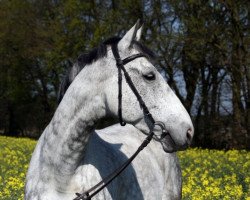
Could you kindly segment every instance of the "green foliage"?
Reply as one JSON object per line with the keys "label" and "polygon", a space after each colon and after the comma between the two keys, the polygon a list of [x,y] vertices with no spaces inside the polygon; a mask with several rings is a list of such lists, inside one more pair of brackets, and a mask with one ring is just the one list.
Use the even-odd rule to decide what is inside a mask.
{"label": "green foliage", "polygon": [[[0,110],[2,111],[0,117],[0,128],[7,134],[13,135],[18,134],[26,135],[30,132],[41,132],[50,119],[56,106],[56,98],[61,77],[65,71],[78,56],[81,52],[86,52],[101,41],[108,38],[118,31],[122,32],[126,29],[128,24],[132,25],[139,17],[136,13],[140,8],[140,3],[132,1],[118,1],[114,2],[102,1],[90,1],[84,2],[79,0],[51,1],[27,1],[29,0],[20,1],[16,0],[12,1],[4,0],[0,2],[0,51],[1,55],[0,60],[0,68],[1,72],[0,79]],[[129,16],[134,14],[129,21],[122,16]],[[132,6],[134,10],[127,12]],[[123,9],[119,9],[121,5]]]}

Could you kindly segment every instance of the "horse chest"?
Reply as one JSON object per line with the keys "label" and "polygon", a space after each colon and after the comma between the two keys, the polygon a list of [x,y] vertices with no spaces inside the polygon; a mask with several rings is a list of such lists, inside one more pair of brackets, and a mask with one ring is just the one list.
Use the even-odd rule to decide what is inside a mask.
{"label": "horse chest", "polygon": [[[140,141],[133,138],[133,141],[129,141],[128,136],[126,140],[121,136],[107,135],[98,135],[96,134],[91,137],[88,145],[87,145],[85,157],[82,163],[76,171],[76,175],[73,179],[72,185],[77,186],[79,191],[86,191],[111,173],[127,160],[128,158],[140,144]],[[160,199],[163,192],[164,180],[164,171],[159,164],[157,159],[152,154],[149,150],[145,150],[134,160],[132,164],[106,188],[93,199],[117,199],[121,200],[136,199]]]}

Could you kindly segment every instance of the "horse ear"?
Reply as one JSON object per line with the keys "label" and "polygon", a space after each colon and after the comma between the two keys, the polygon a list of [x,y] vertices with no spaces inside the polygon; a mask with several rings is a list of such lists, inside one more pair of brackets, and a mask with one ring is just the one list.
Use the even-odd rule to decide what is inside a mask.
{"label": "horse ear", "polygon": [[133,40],[137,40],[140,39],[141,31],[141,29],[138,33],[138,29],[140,28],[140,21],[138,20],[134,26],[126,33],[120,41],[118,45],[120,48],[125,49],[130,48],[133,41]]}
{"label": "horse ear", "polygon": [[143,23],[141,26],[137,31],[135,40],[138,41],[142,38],[141,37],[143,29]]}

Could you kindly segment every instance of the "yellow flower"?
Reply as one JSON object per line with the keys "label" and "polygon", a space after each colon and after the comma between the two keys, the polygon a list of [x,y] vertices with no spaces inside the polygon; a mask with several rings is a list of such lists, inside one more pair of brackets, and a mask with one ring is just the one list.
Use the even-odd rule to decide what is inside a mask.
{"label": "yellow flower", "polygon": [[[231,150],[227,152],[223,151],[194,148],[182,152],[178,152],[178,154],[182,170],[183,180],[183,188],[182,190],[183,200],[222,200],[243,199],[250,200],[250,178],[249,174],[250,170],[250,152],[244,151]],[[36,144],[36,141],[30,139],[12,138],[0,136],[0,200],[8,200],[12,197],[12,199],[22,200],[24,197],[24,186],[25,178],[31,156],[32,153]]]}
{"label": "yellow flower", "polygon": [[249,199],[250,193],[250,179],[249,175],[250,167],[250,152],[244,151],[231,150],[226,152],[225,151],[211,150],[205,150],[194,148],[196,149],[190,149],[186,151],[178,153],[183,173],[183,199],[197,199],[201,200],[228,199]]}

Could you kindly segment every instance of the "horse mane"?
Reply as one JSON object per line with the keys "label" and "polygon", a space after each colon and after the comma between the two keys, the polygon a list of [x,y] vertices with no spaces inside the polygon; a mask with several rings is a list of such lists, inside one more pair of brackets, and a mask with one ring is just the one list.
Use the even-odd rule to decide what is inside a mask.
{"label": "horse mane", "polygon": [[[68,88],[73,81],[74,79],[77,75],[85,66],[94,62],[101,58],[105,57],[107,54],[107,46],[111,45],[116,44],[121,40],[121,37],[113,37],[108,39],[102,43],[97,47],[91,50],[90,52],[82,54],[79,56],[73,66],[68,69],[60,85],[57,99],[58,103],[58,105],[61,101]],[[155,59],[155,55],[154,54],[151,50],[141,43],[137,41],[133,41],[133,44],[137,47],[140,52],[146,54],[149,58],[153,60]]]}

